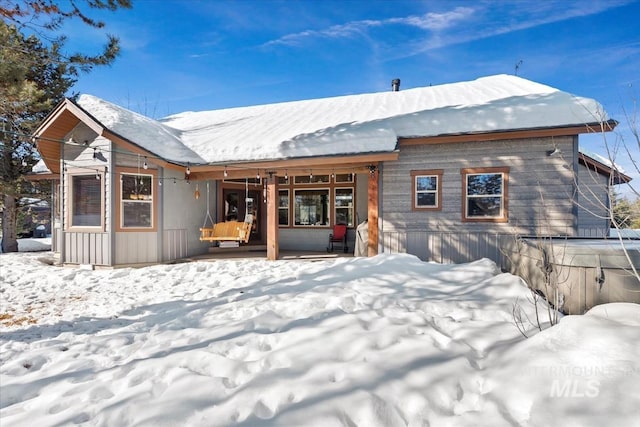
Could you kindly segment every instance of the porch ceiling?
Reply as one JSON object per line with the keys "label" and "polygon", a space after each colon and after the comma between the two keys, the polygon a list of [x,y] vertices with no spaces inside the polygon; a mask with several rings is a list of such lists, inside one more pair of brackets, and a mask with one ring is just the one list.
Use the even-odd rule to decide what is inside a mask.
{"label": "porch ceiling", "polygon": [[36,142],[38,150],[47,167],[53,174],[60,174],[60,166],[61,146],[65,137],[81,120],[68,110],[63,110],[57,115],[56,119],[49,122],[47,126],[43,128],[36,135]]}
{"label": "porch ceiling", "polygon": [[290,176],[314,174],[349,173],[362,173],[370,171],[371,166],[377,166],[379,162],[397,160],[400,152],[396,152],[348,156],[322,157],[298,159],[293,159],[264,162],[236,163],[192,166],[190,178],[194,180],[254,177],[258,174],[262,176],[270,174],[276,176]]}

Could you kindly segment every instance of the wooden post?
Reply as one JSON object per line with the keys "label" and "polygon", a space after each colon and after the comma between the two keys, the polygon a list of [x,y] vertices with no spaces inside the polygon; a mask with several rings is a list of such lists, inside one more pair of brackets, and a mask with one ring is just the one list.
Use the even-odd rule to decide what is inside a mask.
{"label": "wooden post", "polygon": [[379,198],[379,172],[376,164],[369,175],[368,184],[368,256],[374,256],[378,254],[378,224],[379,206],[378,202]]}
{"label": "wooden post", "polygon": [[277,176],[273,173],[268,175],[267,180],[267,260],[277,260],[279,256],[279,243],[278,234],[279,230],[278,225],[278,183]]}

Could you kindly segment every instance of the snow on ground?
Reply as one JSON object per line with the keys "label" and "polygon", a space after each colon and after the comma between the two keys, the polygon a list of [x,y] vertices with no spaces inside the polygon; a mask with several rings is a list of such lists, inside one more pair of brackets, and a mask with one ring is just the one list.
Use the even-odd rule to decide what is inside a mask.
{"label": "snow on ground", "polygon": [[[23,238],[17,239],[18,247],[19,252],[32,252],[51,251],[51,237],[46,237],[44,238]],[[0,254],[3,252],[0,246]],[[1,236],[0,238],[0,244],[1,242]]]}
{"label": "snow on ground", "polygon": [[487,259],[457,266],[425,263],[410,255],[381,255],[371,258],[347,258],[319,261],[216,260],[132,269],[88,270],[50,266],[51,253],[1,254],[0,311],[0,424],[4,426],[51,426],[79,424],[105,426],[201,426],[224,425],[333,426],[455,426],[639,425],[637,404],[640,400],[640,305],[610,304],[597,307],[583,316],[566,316],[555,326],[538,333],[530,324],[526,340],[512,323],[514,303],[534,319],[535,309],[527,301],[529,293],[518,278],[501,272]]}

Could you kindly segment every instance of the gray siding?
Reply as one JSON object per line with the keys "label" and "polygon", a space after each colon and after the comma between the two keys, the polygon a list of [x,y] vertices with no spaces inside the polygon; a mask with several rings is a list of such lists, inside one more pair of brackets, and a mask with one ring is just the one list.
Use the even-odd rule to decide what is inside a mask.
{"label": "gray siding", "polygon": [[64,161],[64,166],[66,170],[84,174],[93,174],[98,170],[104,171],[107,166],[106,172],[103,176],[104,194],[104,209],[105,217],[102,229],[90,230],[69,230],[70,206],[69,202],[70,188],[70,182],[68,174],[63,174],[61,183],[62,217],[64,224],[61,239],[56,238],[56,248],[61,254],[61,261],[65,263],[101,265],[105,266],[112,265],[112,261],[110,248],[111,208],[112,181],[108,166],[108,156],[112,146],[110,140],[99,136],[82,123],[65,137],[65,140],[71,139],[75,142],[87,145],[81,145],[61,144],[61,157]]}
{"label": "gray siding", "polygon": [[162,259],[164,261],[169,261],[187,257],[189,255],[187,250],[188,248],[187,240],[188,238],[186,229],[173,229],[169,230],[164,230],[162,240],[163,238]]}
{"label": "gray siding", "polygon": [[[174,255],[180,254],[179,257],[190,256],[206,253],[211,243],[200,241],[200,229],[203,225],[207,210],[206,204],[207,196],[206,181],[187,183],[184,179],[184,172],[165,169],[163,184],[161,189],[163,202],[162,209],[164,236],[170,240],[163,239],[163,253],[164,261],[175,259]],[[216,205],[216,185],[215,181],[210,181],[209,209],[213,218],[215,219]],[[194,196],[197,183],[200,193],[200,198],[196,200]],[[172,178],[176,178],[175,185]]]}
{"label": "gray siding", "polygon": [[[385,163],[381,176],[382,197],[380,227],[382,252],[408,252],[427,260],[453,262],[464,262],[483,257],[499,260],[497,243],[503,235],[513,234],[528,235],[577,235],[577,220],[573,201],[575,197],[574,154],[577,149],[577,138],[570,137],[412,146],[402,147],[398,161]],[[462,222],[462,198],[463,192],[461,172],[462,168],[501,167],[509,166],[508,199],[509,222],[504,223]],[[442,209],[438,211],[412,211],[412,191],[411,170],[443,169],[442,184]],[[556,146],[565,154],[551,157],[546,154]]]}
{"label": "gray siding", "polygon": [[585,165],[580,165],[578,169],[578,232],[581,237],[604,237],[608,236],[610,227],[609,210],[608,184],[609,178],[589,169]]}
{"label": "gray siding", "polygon": [[110,241],[108,233],[100,232],[70,232],[68,231],[64,233],[64,262],[75,264],[87,264],[104,266],[108,266],[112,264],[110,257]]}
{"label": "gray siding", "polygon": [[115,265],[130,264],[154,263],[158,261],[157,256],[157,234],[149,232],[117,232],[115,235]]}

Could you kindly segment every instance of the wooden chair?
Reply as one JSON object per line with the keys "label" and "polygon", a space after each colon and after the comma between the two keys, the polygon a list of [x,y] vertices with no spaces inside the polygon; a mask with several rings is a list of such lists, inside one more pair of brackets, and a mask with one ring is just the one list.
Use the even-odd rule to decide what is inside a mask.
{"label": "wooden chair", "polygon": [[334,248],[334,243],[338,243],[342,244],[343,249],[344,253],[348,253],[347,238],[347,226],[342,224],[336,224],[333,228],[333,232],[329,236],[329,243],[327,247],[327,252],[333,252]]}

